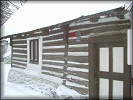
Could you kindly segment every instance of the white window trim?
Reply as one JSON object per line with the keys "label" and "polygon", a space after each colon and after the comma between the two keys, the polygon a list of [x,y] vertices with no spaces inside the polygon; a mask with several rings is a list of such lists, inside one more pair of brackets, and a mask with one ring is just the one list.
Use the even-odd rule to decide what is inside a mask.
{"label": "white window trim", "polygon": [[[36,73],[41,73],[42,63],[42,50],[43,44],[43,40],[42,36],[39,36],[35,37],[27,38],[27,66],[26,70],[27,70],[31,69],[29,70],[33,69],[35,72]],[[39,39],[39,63],[37,64],[30,63],[30,40],[34,40],[32,39]]]}

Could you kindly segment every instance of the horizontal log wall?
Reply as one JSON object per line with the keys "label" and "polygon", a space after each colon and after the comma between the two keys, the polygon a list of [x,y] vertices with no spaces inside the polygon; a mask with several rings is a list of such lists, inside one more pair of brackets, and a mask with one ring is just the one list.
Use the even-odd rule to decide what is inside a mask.
{"label": "horizontal log wall", "polygon": [[82,21],[81,25],[77,23],[74,25],[70,25],[69,32],[70,33],[77,31],[81,31],[81,40],[80,42],[76,42],[76,37],[69,37],[69,41],[68,58],[68,67],[67,71],[68,75],[66,85],[67,86],[79,92],[84,94],[88,94],[89,86],[89,59],[88,61],[89,51],[88,53],[89,46],[88,41],[89,37],[94,36],[106,35],[115,34],[119,34],[126,33],[128,28],[130,27],[130,24],[128,20],[120,20],[120,21],[96,23],[87,24],[83,22]]}
{"label": "horizontal log wall", "polygon": [[[67,57],[63,57],[65,56],[65,44],[63,40],[63,32],[60,31],[60,32],[54,34],[54,31],[51,35],[49,34],[43,37],[43,63],[42,70],[43,74],[45,74],[61,78],[62,80],[63,78],[63,72],[66,72],[67,76],[66,86],[75,90],[79,92],[84,94],[88,94],[89,88],[89,63],[88,58],[89,54],[88,50],[89,46],[88,42],[88,38],[93,35],[95,36],[97,34],[101,35],[112,34],[116,34],[125,33],[127,29],[130,25],[128,20],[122,20],[118,21],[107,22],[95,23],[87,24],[83,22],[82,22],[81,26],[80,24],[70,25],[69,29],[69,33],[75,32],[77,31],[81,31],[81,40],[80,42],[76,42],[76,37],[68,37],[68,52]],[[63,67],[66,66],[65,63],[66,59],[67,61],[67,71],[63,70]]]}
{"label": "horizontal log wall", "polygon": [[25,69],[27,66],[27,39],[14,39],[13,37],[12,42],[12,51],[13,49],[12,58],[12,67],[21,68]]}
{"label": "horizontal log wall", "polygon": [[45,34],[45,36],[43,36],[43,50],[42,61],[43,59],[42,64],[42,72],[43,74],[55,77],[57,77],[61,79],[63,78],[63,74],[64,58],[65,47],[63,39],[63,32],[59,31],[58,33],[52,34],[54,33],[49,34]]}
{"label": "horizontal log wall", "polygon": [[[82,39],[82,41],[78,43],[78,42],[75,41],[75,38],[72,38],[68,37],[68,54],[66,58],[64,57],[65,55],[65,43],[63,40],[64,35],[63,32],[58,32],[60,33],[57,33],[49,35],[50,34],[43,36],[43,53],[42,57],[43,61],[42,68],[42,73],[48,75],[56,77],[63,79],[63,75],[65,71],[63,68],[65,67],[63,66],[67,66],[67,72],[66,70],[67,77],[65,86],[73,88],[74,89],[79,91],[77,92],[80,92],[84,94],[88,94],[88,86],[89,81],[88,77],[89,73],[88,64],[88,40],[86,39]],[[65,65],[65,61],[67,60],[68,61],[67,65]],[[85,36],[89,34],[84,34],[81,36]],[[74,84],[76,84],[76,88],[75,86]]]}
{"label": "horizontal log wall", "polygon": [[[66,81],[66,86],[75,90],[83,94],[88,94],[89,88],[89,61],[88,59],[89,55],[88,48],[89,50],[88,38],[92,36],[106,35],[113,34],[117,34],[126,33],[127,29],[131,26],[130,25],[128,20],[118,20],[120,21],[115,21],[109,22],[111,21],[106,22],[90,23],[83,22],[78,24],[78,23],[71,25],[69,25],[69,34],[73,33],[71,32],[81,31],[81,41],[79,42],[76,41],[76,36],[72,37],[68,37],[68,47],[66,51],[65,46],[66,48],[66,44],[64,41],[64,35],[63,30],[60,29],[48,32],[44,32],[42,29],[42,33],[35,34],[31,34],[23,36],[14,37],[12,41],[13,45],[13,53],[12,66],[15,67],[24,68],[26,67],[27,59],[27,38],[32,37],[39,36],[43,36],[43,43],[42,66],[42,72],[44,75],[48,75],[54,77],[58,77],[58,78],[63,80],[64,71],[67,76]],[[64,65],[67,69],[64,70]],[[67,51],[67,55],[64,54],[66,54],[65,52]]]}
{"label": "horizontal log wall", "polygon": [[[81,38],[81,41],[80,42],[76,42],[76,37],[69,37],[68,42],[69,46],[68,47],[68,57],[67,55],[68,62],[67,75],[68,73],[67,79],[66,86],[79,92],[83,94],[88,94],[89,88],[89,71],[88,64],[89,66],[88,61],[88,40],[85,38]],[[74,32],[78,30],[69,30],[69,33]],[[89,34],[81,34],[81,36],[85,36]],[[71,27],[69,28],[71,29]]]}

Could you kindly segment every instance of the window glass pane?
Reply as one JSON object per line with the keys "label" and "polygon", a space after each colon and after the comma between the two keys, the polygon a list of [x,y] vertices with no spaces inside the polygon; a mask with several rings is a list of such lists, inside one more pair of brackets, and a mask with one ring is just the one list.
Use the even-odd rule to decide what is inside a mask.
{"label": "window glass pane", "polygon": [[109,48],[105,47],[107,48],[100,48],[100,56],[99,54],[100,58],[99,56],[100,64],[100,71],[104,71],[109,72]]}
{"label": "window glass pane", "polygon": [[116,72],[123,73],[124,67],[123,65],[124,61],[123,52],[124,54],[123,49],[123,47],[113,47],[113,72]]}
{"label": "window glass pane", "polygon": [[123,81],[121,81],[113,80],[113,99],[123,99]]}
{"label": "window glass pane", "polygon": [[35,49],[34,47],[35,51],[35,60],[37,60],[38,54],[38,41],[35,41]]}
{"label": "window glass pane", "polygon": [[39,61],[39,57],[38,59],[39,55],[39,45],[38,41],[39,43],[38,39],[33,39],[35,40],[30,40],[30,61],[35,61],[35,62]]}
{"label": "window glass pane", "polygon": [[109,80],[108,79],[100,78],[100,80],[99,84],[100,82],[99,87],[99,98],[102,99],[108,99],[109,93]]}
{"label": "window glass pane", "polygon": [[33,60],[33,41],[30,41],[30,60]]}

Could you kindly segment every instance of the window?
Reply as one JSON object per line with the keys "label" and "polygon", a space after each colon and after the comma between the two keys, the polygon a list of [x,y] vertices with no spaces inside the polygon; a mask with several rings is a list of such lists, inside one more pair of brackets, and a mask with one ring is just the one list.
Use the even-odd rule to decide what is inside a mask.
{"label": "window", "polygon": [[33,63],[38,63],[39,61],[39,40],[37,39],[32,39],[34,40],[30,40],[30,54],[29,52],[30,56],[30,62]]}

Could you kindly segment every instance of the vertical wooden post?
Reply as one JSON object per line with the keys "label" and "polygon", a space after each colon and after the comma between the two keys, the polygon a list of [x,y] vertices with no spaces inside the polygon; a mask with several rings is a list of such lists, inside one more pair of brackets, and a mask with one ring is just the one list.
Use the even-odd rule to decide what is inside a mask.
{"label": "vertical wooden post", "polygon": [[88,48],[89,56],[89,99],[92,99],[97,98],[96,95],[97,90],[95,90],[95,78],[94,80],[95,76],[95,72],[94,69],[95,71],[94,65],[95,67],[96,54],[96,50],[95,52],[96,48],[96,44],[95,46],[91,41],[90,39],[89,41],[89,50]]}
{"label": "vertical wooden post", "polygon": [[65,48],[64,57],[64,63],[63,72],[64,70],[63,75],[63,85],[66,85],[67,77],[67,69],[68,65],[67,67],[68,61],[67,57],[68,55],[68,35],[69,29],[69,25],[64,25],[60,28],[62,28],[63,32],[64,35],[63,40],[65,44]]}

